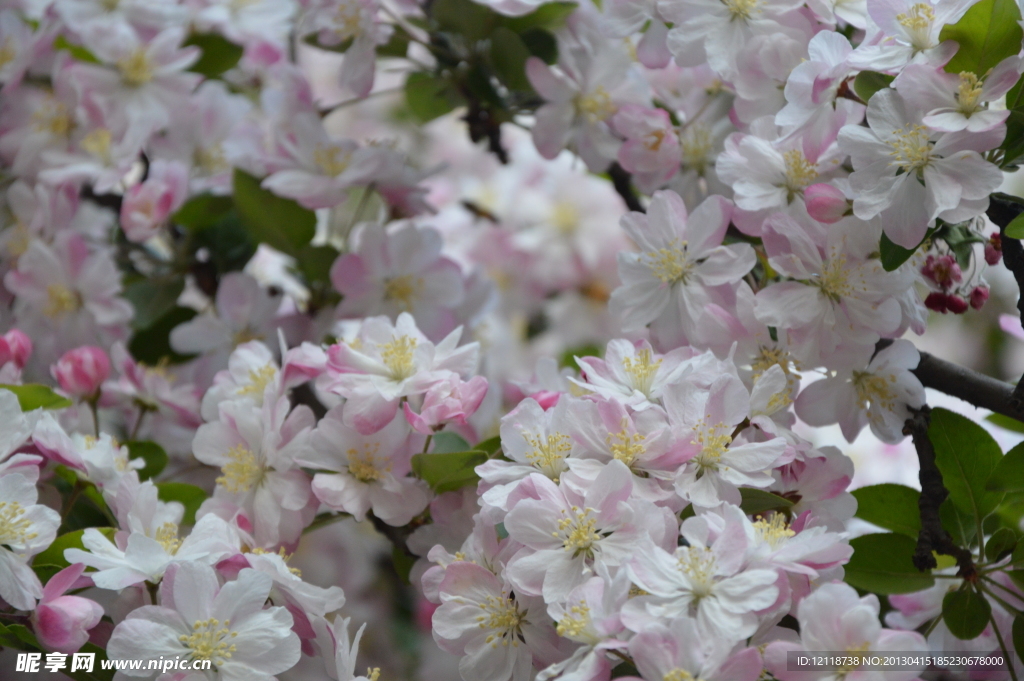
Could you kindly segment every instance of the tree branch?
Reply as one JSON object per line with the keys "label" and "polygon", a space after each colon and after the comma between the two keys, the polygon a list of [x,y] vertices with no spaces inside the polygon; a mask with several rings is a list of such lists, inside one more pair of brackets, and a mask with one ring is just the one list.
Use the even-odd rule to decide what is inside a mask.
{"label": "tree branch", "polygon": [[[986,214],[990,220],[1000,228],[1000,237],[1004,264],[1013,274],[1020,292],[1024,294],[1024,247],[1019,239],[1009,237],[1006,233],[1006,227],[1024,211],[1024,205],[996,193],[990,199],[990,204]],[[1024,376],[1013,390],[1012,399],[1017,409],[1024,408]],[[1024,296],[1019,294],[1017,306],[1022,323],[1024,325]]]}
{"label": "tree branch", "polygon": [[616,191],[623,200],[630,211],[645,213],[645,209],[640,202],[632,185],[632,175],[627,171],[617,162],[613,162],[608,170],[608,174]]}
{"label": "tree branch", "polygon": [[977,574],[970,551],[955,544],[949,534],[942,526],[939,508],[948,495],[936,462],[935,451],[928,435],[930,408],[925,406],[918,410],[910,409],[912,416],[905,423],[903,434],[912,436],[920,464],[919,478],[922,490],[919,500],[921,526],[913,559],[914,565],[922,571],[938,567],[933,552],[954,557],[959,567],[958,576],[971,580],[977,580]]}

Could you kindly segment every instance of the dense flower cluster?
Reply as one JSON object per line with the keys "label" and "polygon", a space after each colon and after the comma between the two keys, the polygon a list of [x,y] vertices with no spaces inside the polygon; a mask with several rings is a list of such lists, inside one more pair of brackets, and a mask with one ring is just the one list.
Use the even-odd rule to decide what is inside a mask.
{"label": "dense flower cluster", "polygon": [[[375,571],[372,530],[394,542],[394,572],[411,580],[416,622],[454,659],[464,681],[694,681],[801,680],[786,663],[789,651],[998,651],[1024,624],[1016,530],[977,521],[976,543],[985,578],[1000,589],[977,633],[942,619],[950,593],[971,594],[980,577],[944,565],[891,593],[883,623],[879,599],[843,582],[855,526],[851,457],[808,439],[808,427],[837,425],[850,443],[865,429],[894,445],[926,401],[910,332],[923,334],[929,310],[961,314],[984,307],[990,291],[983,272],[1001,261],[1004,238],[985,212],[1011,165],[1007,93],[1021,88],[1021,32],[1015,22],[981,53],[944,32],[997,0],[611,0],[607,2],[299,0],[0,0],[0,512],[0,645],[68,654],[89,648],[114,660],[209,659],[213,669],[188,676],[125,669],[123,675],[167,679],[320,679],[378,681],[394,662],[378,650],[356,664],[372,608],[338,572]],[[375,103],[394,83],[405,91],[404,116],[425,120],[460,106],[473,141],[487,140],[496,160],[453,137],[456,122],[416,137]],[[305,551],[340,568],[309,579],[288,560]],[[339,519],[343,547],[302,540]],[[921,669],[873,673],[871,679],[913,680]],[[822,679],[868,673],[845,668]]]}

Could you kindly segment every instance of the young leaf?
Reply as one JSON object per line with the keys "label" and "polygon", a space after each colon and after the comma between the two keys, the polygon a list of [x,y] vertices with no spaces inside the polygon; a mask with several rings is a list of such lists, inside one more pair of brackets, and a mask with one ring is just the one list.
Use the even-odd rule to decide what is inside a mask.
{"label": "young leaf", "polygon": [[182,503],[185,508],[182,525],[195,525],[195,515],[201,504],[207,497],[206,492],[201,488],[192,484],[176,482],[161,482],[156,484],[159,499],[166,502],[175,501]]}
{"label": "young leaf", "polygon": [[481,451],[468,451],[439,453],[419,454],[412,456],[412,468],[414,473],[423,480],[438,494],[459,489],[465,486],[475,484],[480,478],[473,469],[488,460],[487,454]]}
{"label": "young leaf", "polygon": [[1024,422],[1019,421],[1010,417],[994,413],[985,417],[985,420],[1009,431],[1020,433],[1024,433]]}
{"label": "young leaf", "polygon": [[145,463],[144,467],[138,471],[139,478],[144,481],[152,478],[159,474],[166,466],[168,462],[168,455],[160,445],[151,441],[132,441],[126,443],[130,459],[142,458]]}
{"label": "young leaf", "polygon": [[495,71],[504,84],[513,90],[532,92],[532,87],[526,75],[525,64],[531,54],[528,48],[517,34],[507,28],[499,26],[492,33],[490,50],[491,62]]}
{"label": "young leaf", "polygon": [[453,432],[438,432],[433,436],[431,452],[436,454],[445,453],[464,452],[472,449],[464,438]]}
{"label": "young leaf", "polygon": [[[56,538],[48,548],[35,556],[32,561],[33,567],[40,566],[57,566],[62,569],[68,567],[69,563],[64,556],[64,550],[71,548],[83,549],[82,536],[85,530],[79,529],[62,535]],[[95,528],[112,541],[117,529],[109,527]]]}
{"label": "young leaf", "polygon": [[237,65],[243,54],[243,47],[232,42],[217,33],[201,33],[191,35],[184,41],[183,46],[193,45],[200,48],[202,52],[200,58],[189,70],[209,78],[215,78]]}
{"label": "young leaf", "polygon": [[793,506],[793,502],[787,499],[763,490],[754,488],[740,488],[741,498],[741,508],[746,515],[754,515],[770,511],[783,511]]}
{"label": "young leaf", "polygon": [[244,225],[255,242],[266,244],[284,253],[294,256],[313,239],[316,227],[316,216],[314,212],[301,206],[293,200],[280,197],[261,187],[258,179],[236,168],[234,174],[234,194],[235,204]]}
{"label": "young leaf", "polygon": [[192,319],[197,313],[196,309],[180,306],[175,306],[144,330],[137,330],[130,341],[128,349],[132,355],[137,361],[151,366],[155,366],[162,361],[168,361],[175,364],[190,360],[195,355],[182,355],[177,353],[170,347],[169,336],[171,332],[175,327]]}
{"label": "young leaf", "polygon": [[1021,50],[1024,33],[1018,23],[1021,19],[1021,12],[1015,0],[982,0],[970,8],[957,23],[943,27],[939,36],[940,41],[955,40],[959,46],[957,52],[944,68],[946,72],[956,74],[967,72],[983,77],[988,71],[1005,58],[1017,55]]}
{"label": "young leaf", "polygon": [[982,519],[994,510],[1003,497],[1002,493],[987,491],[986,484],[1003,457],[1000,448],[991,436],[980,426],[963,416],[942,408],[934,408],[931,413],[931,421],[928,434],[935,449],[937,465],[942,475],[944,484],[950,493],[949,497],[957,507],[975,519]]}
{"label": "young leaf", "polygon": [[908,593],[925,589],[933,585],[934,579],[929,572],[921,572],[913,565],[912,558],[916,548],[916,541],[906,535],[890,533],[864,535],[851,540],[850,544],[855,550],[849,562],[845,567],[845,581],[855,587],[879,594],[897,594]]}
{"label": "young leaf", "polygon": [[1012,220],[1005,229],[1006,236],[1017,239],[1024,239],[1024,212]]}
{"label": "young leaf", "polygon": [[1012,492],[1024,491],[1024,443],[1020,443],[1014,447],[1002,457],[989,477],[985,488],[991,491]]}
{"label": "young leaf", "polygon": [[426,73],[412,73],[406,80],[404,87],[405,100],[410,111],[420,123],[425,123],[445,114],[462,104],[464,100],[452,88],[449,82]]}
{"label": "young leaf", "polygon": [[1011,553],[1016,548],[1017,542],[1017,537],[1014,531],[1005,527],[999,527],[986,542],[985,547],[985,557],[994,562],[1000,560]]}
{"label": "young leaf", "polygon": [[171,216],[171,221],[186,228],[190,231],[197,231],[214,224],[224,217],[235,206],[231,197],[208,194],[201,194],[189,200]]}
{"label": "young leaf", "polygon": [[857,517],[888,530],[909,536],[916,539],[921,529],[919,504],[920,492],[909,487],[897,484],[886,483],[860,488],[851,492],[858,502]]}
{"label": "young leaf", "polygon": [[966,640],[975,638],[981,634],[989,623],[991,612],[991,606],[983,595],[969,588],[964,588],[949,593],[943,598],[942,611],[943,620],[952,634],[959,639]]}
{"label": "young leaf", "polygon": [[154,324],[165,314],[174,308],[185,286],[184,276],[171,279],[151,279],[142,277],[125,284],[123,296],[131,303],[135,310],[135,315],[132,321],[132,327],[136,330],[145,330]]}
{"label": "young leaf", "polygon": [[18,385],[0,384],[0,389],[8,390],[16,395],[23,413],[40,408],[49,409],[62,409],[72,406],[72,401],[58,394],[52,389],[47,386],[39,384],[30,384]]}
{"label": "young leaf", "polygon": [[855,92],[864,102],[868,102],[875,93],[883,89],[888,88],[895,78],[891,75],[870,71],[862,71],[856,77],[853,84],[853,88]]}
{"label": "young leaf", "polygon": [[961,510],[953,503],[952,499],[947,498],[940,506],[939,513],[942,526],[950,535],[955,544],[959,546],[970,547],[974,544],[977,532],[977,525],[967,513]]}

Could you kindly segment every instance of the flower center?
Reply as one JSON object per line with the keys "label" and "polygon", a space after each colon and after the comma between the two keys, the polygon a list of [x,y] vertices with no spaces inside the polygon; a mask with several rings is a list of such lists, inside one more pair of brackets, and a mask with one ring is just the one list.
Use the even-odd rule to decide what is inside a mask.
{"label": "flower center", "polygon": [[863,406],[873,405],[885,410],[894,410],[897,398],[892,386],[896,381],[895,375],[882,376],[866,372],[854,371],[852,380],[858,399]]}
{"label": "flower center", "polygon": [[58,318],[70,313],[77,311],[82,305],[82,300],[79,293],[61,284],[51,284],[47,286],[47,302],[43,311],[46,316],[52,318]]}
{"label": "flower center", "polygon": [[154,75],[154,70],[145,50],[141,48],[136,48],[131,54],[117,61],[116,64],[121,73],[122,79],[126,84],[132,87],[138,87],[146,84],[151,81]]}
{"label": "flower center", "polygon": [[718,471],[721,457],[727,450],[732,441],[731,428],[722,422],[711,426],[705,426],[702,419],[695,430],[693,443],[702,446],[701,452],[694,459],[698,467],[697,477],[701,477],[706,471]]}
{"label": "flower center", "polygon": [[17,502],[0,502],[0,545],[22,544],[38,536],[37,533],[28,532],[32,524],[31,519],[23,517],[26,510]]}
{"label": "flower center", "polygon": [[248,374],[248,384],[241,387],[235,393],[240,396],[252,396],[261,399],[265,392],[266,387],[277,375],[277,369],[273,364],[268,364],[256,370],[249,369]]}
{"label": "flower center", "polygon": [[[573,559],[583,554],[588,558],[593,558],[593,545],[604,537],[597,530],[597,521],[591,514],[592,508],[581,509],[573,505],[570,510],[572,515],[559,519],[558,524],[558,531],[552,533],[553,536],[562,540],[564,550],[573,552]],[[563,508],[561,512],[564,516],[566,512]]]}
{"label": "flower center", "polygon": [[349,165],[351,154],[340,147],[334,146],[325,147],[321,146],[314,151],[314,162],[319,169],[329,176],[336,177],[346,170]]}
{"label": "flower center", "polygon": [[182,540],[178,538],[178,524],[171,522],[166,522],[157,529],[154,535],[154,539],[161,544],[167,553],[174,555],[182,544]]}
{"label": "flower center", "polygon": [[237,647],[229,641],[236,637],[237,633],[230,630],[230,620],[226,620],[222,623],[213,617],[205,621],[196,620],[193,626],[193,634],[179,636],[179,641],[187,646],[191,650],[190,657],[194,660],[210,660],[215,665],[220,665],[230,658]]}
{"label": "flower center", "polygon": [[594,123],[604,121],[615,113],[617,108],[612,101],[609,92],[602,86],[597,86],[591,93],[585,96],[578,96],[576,104],[577,108],[589,122]]}
{"label": "flower center", "polygon": [[892,149],[890,154],[893,158],[889,165],[894,166],[905,172],[913,172],[925,168],[931,161],[931,154],[932,146],[929,140],[929,133],[926,127],[918,124],[914,124],[905,129],[894,130],[892,138],[887,142]]}
{"label": "flower center", "polygon": [[810,163],[801,150],[793,149],[783,153],[785,168],[785,185],[788,192],[788,201],[792,201],[796,195],[802,195],[804,189],[815,181],[818,177],[818,173],[814,164]]}
{"label": "flower center", "polygon": [[409,336],[401,336],[382,346],[380,353],[382,361],[390,372],[393,381],[402,381],[412,376],[415,372],[415,367],[413,361],[413,352],[419,341]]}
{"label": "flower center", "polygon": [[710,165],[713,142],[710,131],[705,125],[694,124],[687,129],[680,140],[682,155],[682,165],[695,170],[698,174],[703,175],[706,169]]}
{"label": "flower center", "polygon": [[66,137],[74,126],[74,122],[68,107],[64,104],[50,97],[41,107],[32,113],[33,129],[38,132],[45,132],[58,137]]}
{"label": "flower center", "polygon": [[958,90],[956,97],[958,104],[958,110],[967,117],[979,109],[979,100],[982,93],[983,85],[975,73],[970,72],[960,72]]}
{"label": "flower center", "polygon": [[631,435],[628,433],[624,418],[622,428],[618,433],[611,433],[606,437],[606,441],[612,454],[613,458],[623,462],[626,466],[631,467],[637,458],[645,452],[647,448],[642,444],[645,439],[644,435],[635,432]]}
{"label": "flower center", "polygon": [[692,269],[692,263],[687,260],[687,245],[685,241],[674,240],[668,247],[644,253],[642,257],[654,276],[665,284],[685,283]]}
{"label": "flower center", "polygon": [[591,621],[590,614],[590,610],[585,600],[581,600],[578,605],[573,605],[569,609],[558,622],[556,626],[556,631],[559,636],[577,639],[584,633]]}
{"label": "flower center", "polygon": [[223,148],[220,144],[216,144],[209,146],[197,146],[193,153],[193,157],[194,165],[202,169],[206,174],[211,175],[217,174],[230,168],[230,164],[227,162]]}
{"label": "flower center", "polygon": [[896,16],[897,21],[904,27],[911,44],[917,52],[931,47],[930,30],[935,17],[934,10],[928,3],[917,3],[911,7],[907,13],[901,13]]}
{"label": "flower center", "polygon": [[525,455],[528,461],[551,479],[557,481],[561,473],[566,469],[565,458],[572,447],[570,437],[560,432],[551,433],[546,436],[536,435],[523,431],[522,435],[524,439],[533,449]]}
{"label": "flower center", "polygon": [[854,287],[849,280],[849,274],[845,266],[847,257],[839,255],[826,261],[823,265],[817,284],[823,294],[835,302],[839,301],[842,297],[851,295],[854,291]]}
{"label": "flower center", "polygon": [[97,128],[84,136],[79,143],[79,147],[84,151],[102,160],[106,163],[110,163],[110,149],[112,138],[110,130],[105,128]]}
{"label": "flower center", "polygon": [[[693,675],[689,672],[680,668],[674,668],[663,676],[663,681],[694,681]],[[697,681],[701,681],[699,678]]]}
{"label": "flower center", "polygon": [[787,539],[794,536],[796,534],[789,526],[784,515],[780,513],[773,513],[769,519],[765,520],[762,516],[758,516],[756,521],[753,524],[757,538],[773,548],[776,548]]}
{"label": "flower center", "polygon": [[261,482],[264,476],[265,472],[253,452],[242,445],[237,445],[228,451],[229,462],[222,467],[223,475],[217,478],[215,482],[221,485],[230,492],[235,493],[248,491]]}
{"label": "flower center", "polygon": [[412,275],[405,275],[395,278],[386,280],[384,288],[385,299],[397,302],[400,308],[404,311],[410,311],[412,308],[412,302],[417,290],[422,287],[424,283],[422,279],[414,279]]}
{"label": "flower center", "polygon": [[653,381],[662,363],[661,357],[652,363],[652,350],[644,348],[638,351],[634,357],[624,357],[622,361],[624,371],[632,378],[632,387],[649,397],[652,389]]}
{"label": "flower center", "polygon": [[524,613],[520,612],[514,599],[510,597],[504,597],[488,596],[485,601],[478,605],[485,613],[476,618],[480,628],[493,630],[484,641],[496,649],[499,639],[503,646],[508,646],[510,641],[514,647],[519,646],[520,628],[524,621]]}
{"label": "flower center", "polygon": [[667,130],[660,129],[652,132],[645,136],[643,144],[649,151],[658,151],[667,134]]}
{"label": "flower center", "polygon": [[748,20],[752,18],[752,15],[760,13],[760,6],[763,0],[723,0],[723,3],[726,7],[731,15],[730,20]]}
{"label": "flower center", "polygon": [[0,68],[5,66],[17,57],[17,51],[12,44],[12,39],[8,37],[4,41],[2,45],[0,45]]}
{"label": "flower center", "polygon": [[579,212],[574,205],[564,201],[556,203],[551,212],[550,222],[560,234],[570,235],[576,232],[580,222]]}
{"label": "flower center", "polygon": [[365,444],[361,453],[356,447],[347,451],[349,473],[359,481],[365,483],[369,483],[380,480],[391,468],[390,462],[379,468],[375,459],[375,454],[379,451],[380,443]]}
{"label": "flower center", "polygon": [[694,598],[698,600],[711,594],[715,582],[714,575],[716,565],[714,555],[710,549],[702,546],[691,546],[680,549],[678,560],[678,565],[681,571],[689,577],[691,582],[691,588]]}

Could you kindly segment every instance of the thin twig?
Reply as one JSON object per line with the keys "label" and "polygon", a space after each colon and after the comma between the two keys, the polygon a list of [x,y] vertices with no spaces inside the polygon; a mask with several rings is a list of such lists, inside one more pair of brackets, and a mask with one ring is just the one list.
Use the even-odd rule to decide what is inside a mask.
{"label": "thin twig", "polygon": [[[1020,292],[1024,294],[1024,246],[1019,239],[1013,238],[1006,234],[1006,227],[1024,211],[1024,205],[997,194],[991,197],[987,215],[991,221],[999,227],[1000,231],[1001,246],[1004,264],[1013,274]],[[1018,410],[1024,408],[1024,377],[1014,388],[1011,399],[1013,404]],[[1022,323],[1024,325],[1024,295],[1020,295],[1018,299],[1017,306]]]}
{"label": "thin twig", "polygon": [[645,213],[645,209],[638,199],[633,187],[631,174],[627,171],[617,162],[613,162],[609,168],[608,173],[611,180],[616,191],[623,200],[630,211]]}

